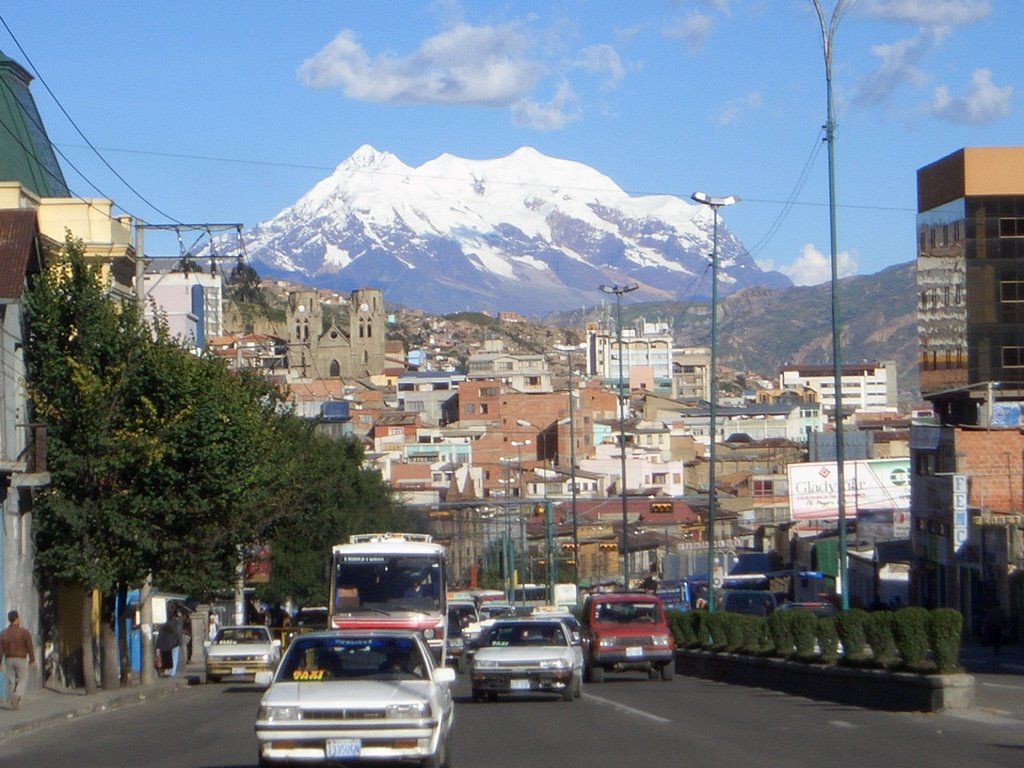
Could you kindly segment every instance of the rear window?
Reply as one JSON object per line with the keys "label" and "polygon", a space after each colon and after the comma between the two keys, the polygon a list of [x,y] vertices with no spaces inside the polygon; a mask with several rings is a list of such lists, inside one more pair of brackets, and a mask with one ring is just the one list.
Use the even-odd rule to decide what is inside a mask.
{"label": "rear window", "polygon": [[771,594],[759,592],[744,593],[738,592],[724,594],[722,602],[722,609],[728,612],[765,616],[771,613],[774,608],[774,601]]}
{"label": "rear window", "polygon": [[647,602],[597,601],[594,606],[594,621],[598,623],[608,623],[631,624],[635,623],[644,624],[660,623],[661,619],[660,605],[655,602]]}

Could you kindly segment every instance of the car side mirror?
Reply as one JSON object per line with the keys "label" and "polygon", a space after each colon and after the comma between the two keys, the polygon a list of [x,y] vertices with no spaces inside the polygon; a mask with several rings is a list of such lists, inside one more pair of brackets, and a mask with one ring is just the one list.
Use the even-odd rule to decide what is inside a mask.
{"label": "car side mirror", "polygon": [[443,684],[447,684],[455,682],[456,678],[456,671],[453,667],[445,666],[443,667],[436,667],[433,671],[432,678],[436,683]]}
{"label": "car side mirror", "polygon": [[275,648],[280,649],[282,643],[280,639],[273,639],[272,642],[272,646]]}

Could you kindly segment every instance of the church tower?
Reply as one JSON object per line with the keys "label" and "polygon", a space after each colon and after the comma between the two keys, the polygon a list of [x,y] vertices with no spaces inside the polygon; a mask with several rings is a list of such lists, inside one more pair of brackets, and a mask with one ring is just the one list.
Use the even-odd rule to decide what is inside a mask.
{"label": "church tower", "polygon": [[318,293],[313,289],[289,293],[286,317],[288,332],[288,366],[291,374],[303,378],[319,378],[324,375],[317,369],[319,339],[322,332],[322,316]]}
{"label": "church tower", "polygon": [[349,325],[349,335],[352,353],[352,362],[351,375],[358,377],[369,377],[383,372],[385,359],[385,328],[386,322],[382,290],[365,288],[353,291],[350,300]]}

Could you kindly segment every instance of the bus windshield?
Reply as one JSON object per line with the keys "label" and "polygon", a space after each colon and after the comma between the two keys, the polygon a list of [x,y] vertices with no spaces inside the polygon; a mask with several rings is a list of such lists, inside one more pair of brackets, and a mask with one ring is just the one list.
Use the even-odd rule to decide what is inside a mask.
{"label": "bus windshield", "polygon": [[418,555],[362,554],[336,553],[334,560],[334,613],[376,612],[381,613],[409,611],[433,614],[441,612],[445,586],[443,580],[443,563],[440,557],[432,555]]}

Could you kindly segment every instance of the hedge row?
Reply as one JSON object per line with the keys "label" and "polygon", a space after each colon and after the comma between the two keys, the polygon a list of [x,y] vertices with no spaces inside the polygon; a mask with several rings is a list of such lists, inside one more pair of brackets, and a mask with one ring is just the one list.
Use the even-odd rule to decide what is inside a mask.
{"label": "hedge row", "polygon": [[926,609],[918,607],[906,607],[895,611],[868,612],[854,607],[831,617],[818,617],[806,611],[778,611],[766,618],[726,612],[709,613],[705,610],[671,611],[668,619],[678,647],[735,653],[772,656],[809,662],[900,669],[924,673],[947,673],[957,670],[963,616],[951,608]]}

